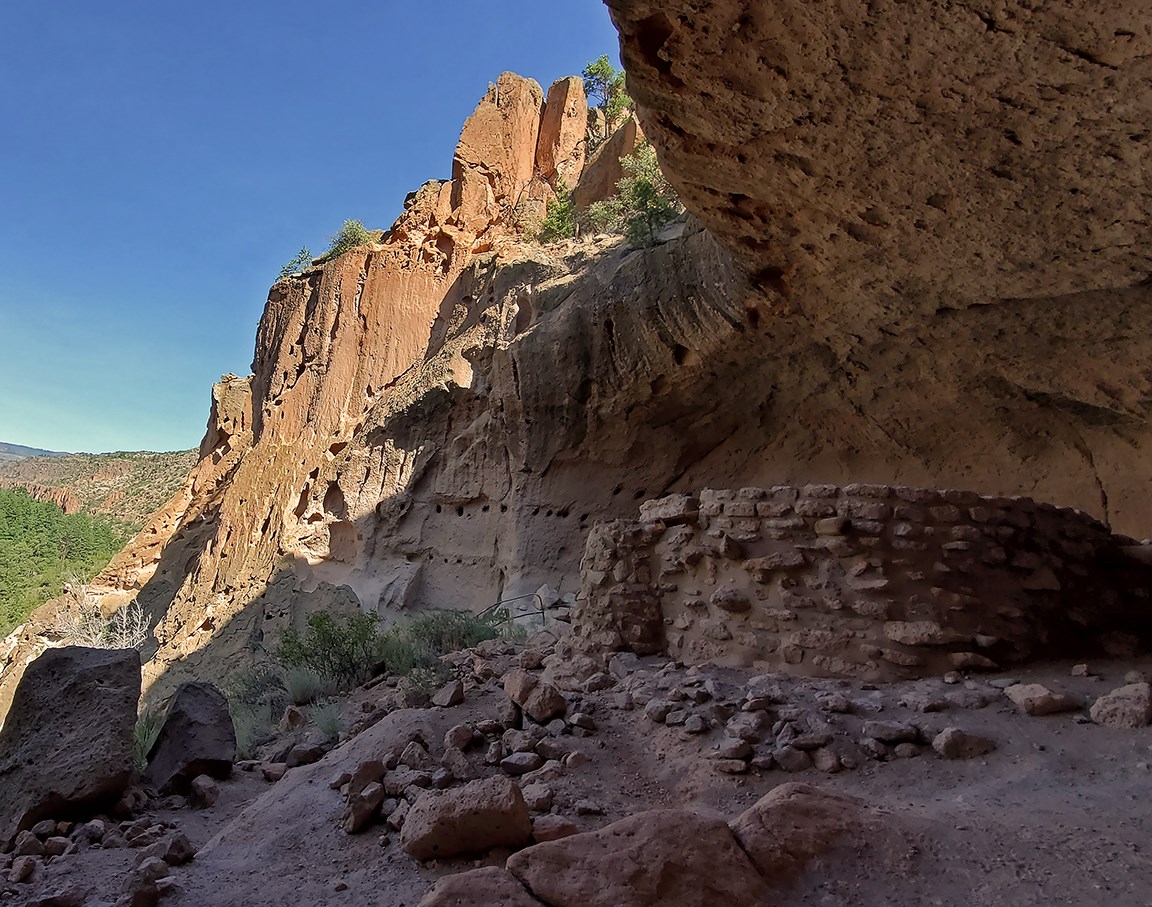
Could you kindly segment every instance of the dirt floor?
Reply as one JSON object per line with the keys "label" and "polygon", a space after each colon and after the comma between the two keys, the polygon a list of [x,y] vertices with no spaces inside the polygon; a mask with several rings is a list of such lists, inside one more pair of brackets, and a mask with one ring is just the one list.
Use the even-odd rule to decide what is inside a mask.
{"label": "dirt floor", "polygon": [[[590,758],[548,783],[556,793],[553,810],[588,831],[650,807],[687,806],[732,818],[780,783],[801,781],[852,794],[888,812],[906,844],[863,854],[839,851],[812,864],[801,879],[775,902],[802,905],[1025,905],[1152,904],[1152,811],[1146,802],[1152,762],[1152,728],[1121,730],[1093,725],[1083,709],[1044,717],[1025,717],[999,690],[1009,675],[989,675],[951,685],[935,680],[876,686],[839,681],[778,678],[787,702],[774,707],[816,716],[852,752],[862,722],[869,719],[913,722],[925,738],[950,725],[995,739],[997,751],[972,760],[945,760],[924,745],[916,757],[879,761],[863,756],[855,770],[720,774],[708,754],[723,730],[690,736],[682,728],[657,725],[643,713],[648,691],[692,680],[684,669],[659,674],[660,660],[645,660],[645,670],[600,693],[583,695],[577,705],[595,718],[597,730],[571,743]],[[381,826],[351,837],[341,829],[342,798],[328,780],[420,732],[438,749],[444,732],[454,724],[495,717],[503,695],[495,682],[469,691],[465,704],[447,709],[399,710],[335,749],[316,764],[291,770],[275,785],[263,780],[259,771],[237,771],[213,807],[149,812],[185,831],[200,851],[193,862],[172,872],[176,887],[162,901],[175,907],[322,905],[413,907],[438,877],[482,865],[501,865],[508,853],[494,852],[482,859],[419,864],[402,853],[396,832]],[[16,904],[71,887],[90,892],[85,905],[114,903],[136,854],[133,850],[92,850],[53,860],[6,900]],[[1093,677],[1071,677],[1071,662],[1035,666],[1009,676],[1082,698],[1085,703],[1123,684],[1129,671],[1152,671],[1152,659],[1092,662]],[[909,691],[938,697],[968,689],[991,700],[984,706],[922,713],[898,704]],[[814,697],[833,691],[854,702],[850,714],[821,712]],[[707,676],[742,693],[748,672],[716,669]],[[379,692],[359,690],[344,705],[350,718]],[[577,815],[576,803],[586,800],[604,814]],[[635,707],[622,709],[621,690],[633,687]],[[482,766],[483,749],[472,760]]]}

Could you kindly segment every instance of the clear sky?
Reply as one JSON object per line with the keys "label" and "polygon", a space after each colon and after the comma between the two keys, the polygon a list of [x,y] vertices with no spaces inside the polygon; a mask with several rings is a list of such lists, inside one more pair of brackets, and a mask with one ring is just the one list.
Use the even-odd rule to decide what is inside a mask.
{"label": "clear sky", "polygon": [[135,0],[4,0],[4,52],[0,56],[0,412],[0,440],[57,450],[178,449],[198,445],[209,413],[210,385],[224,372],[249,373],[256,327],[270,283],[303,244],[318,255],[346,217],[379,229],[391,224],[406,194],[429,178],[447,178],[460,128],[492,81],[505,69],[536,78],[544,87],[603,53],[616,54],[616,34],[600,0],[441,0],[435,3],[304,4],[295,0],[200,0],[194,3]]}

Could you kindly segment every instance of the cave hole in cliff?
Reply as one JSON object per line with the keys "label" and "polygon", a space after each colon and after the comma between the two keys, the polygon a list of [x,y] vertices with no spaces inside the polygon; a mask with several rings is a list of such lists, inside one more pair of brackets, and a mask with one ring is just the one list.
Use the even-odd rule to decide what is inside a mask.
{"label": "cave hole in cliff", "polygon": [[745,318],[751,328],[758,329],[761,322],[761,317],[759,309],[755,306],[746,308],[745,313]]}
{"label": "cave hole in cliff", "polygon": [[309,486],[306,484],[300,494],[298,503],[293,512],[297,519],[302,519],[307,509]]}
{"label": "cave hole in cliff", "polygon": [[435,512],[437,513],[441,513],[442,511],[442,505],[438,504],[436,505],[435,506]]}
{"label": "cave hole in cliff", "polygon": [[342,490],[337,483],[333,482],[328,486],[323,499],[323,510],[339,519],[344,519],[347,513],[345,498]]}
{"label": "cave hole in cliff", "polygon": [[611,491],[612,496],[616,496],[620,494],[623,490],[623,484],[617,484]]}
{"label": "cave hole in cliff", "polygon": [[506,513],[508,508],[506,504],[501,504],[500,507],[500,512],[502,513]]}
{"label": "cave hole in cliff", "polygon": [[633,495],[634,500],[642,500],[647,494],[646,489],[638,489]]}
{"label": "cave hole in cliff", "polygon": [[481,509],[483,513],[487,513],[490,509],[490,505],[486,504],[484,504]]}
{"label": "cave hole in cliff", "polygon": [[677,366],[692,366],[697,365],[700,361],[700,357],[698,353],[680,344],[676,344],[673,348],[672,352],[674,361]]}
{"label": "cave hole in cliff", "polygon": [[465,511],[464,510],[463,506],[458,506],[456,512],[458,517],[459,516],[464,516]]}
{"label": "cave hole in cliff", "polygon": [[348,442],[338,442],[331,445],[328,452],[333,456],[335,456],[342,452],[348,445]]}
{"label": "cave hole in cliff", "polygon": [[658,12],[640,21],[636,26],[631,38],[631,42],[644,62],[658,72],[667,85],[672,88],[683,88],[684,82],[671,73],[671,62],[660,53],[675,31],[672,21],[662,12]]}

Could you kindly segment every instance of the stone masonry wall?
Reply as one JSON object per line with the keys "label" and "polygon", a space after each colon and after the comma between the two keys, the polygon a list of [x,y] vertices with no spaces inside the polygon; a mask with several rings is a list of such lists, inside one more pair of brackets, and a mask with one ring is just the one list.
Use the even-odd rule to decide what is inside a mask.
{"label": "stone masonry wall", "polygon": [[702,491],[699,496],[675,495],[642,504],[639,520],[600,524],[590,534],[582,567],[584,589],[573,613],[575,648],[595,655],[625,648],[644,655],[663,651],[684,662],[749,665],[798,674],[892,679],[957,670],[989,670],[1038,656],[1050,657],[1098,647],[1117,652],[1134,647],[1147,632],[1152,570],[1133,554],[1140,550],[1132,539],[1115,535],[1087,514],[1021,498],[987,498],[968,492],[857,484]]}

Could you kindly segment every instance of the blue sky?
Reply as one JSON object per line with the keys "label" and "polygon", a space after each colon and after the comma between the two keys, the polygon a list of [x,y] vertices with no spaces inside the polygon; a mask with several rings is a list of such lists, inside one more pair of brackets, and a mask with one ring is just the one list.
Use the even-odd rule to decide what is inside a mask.
{"label": "blue sky", "polygon": [[388,2],[343,6],[262,0],[180,3],[134,0],[5,0],[5,50],[0,56],[0,294],[0,440],[59,450],[176,449],[198,445],[209,412],[210,384],[225,372],[249,373],[255,330],[268,289],[279,269],[305,243],[317,255],[347,217],[381,229],[392,223],[406,194],[427,179],[448,177],[459,128],[498,73],[509,69],[548,83],[617,48],[615,32],[600,0],[500,0],[486,4],[449,0],[433,4]]}

